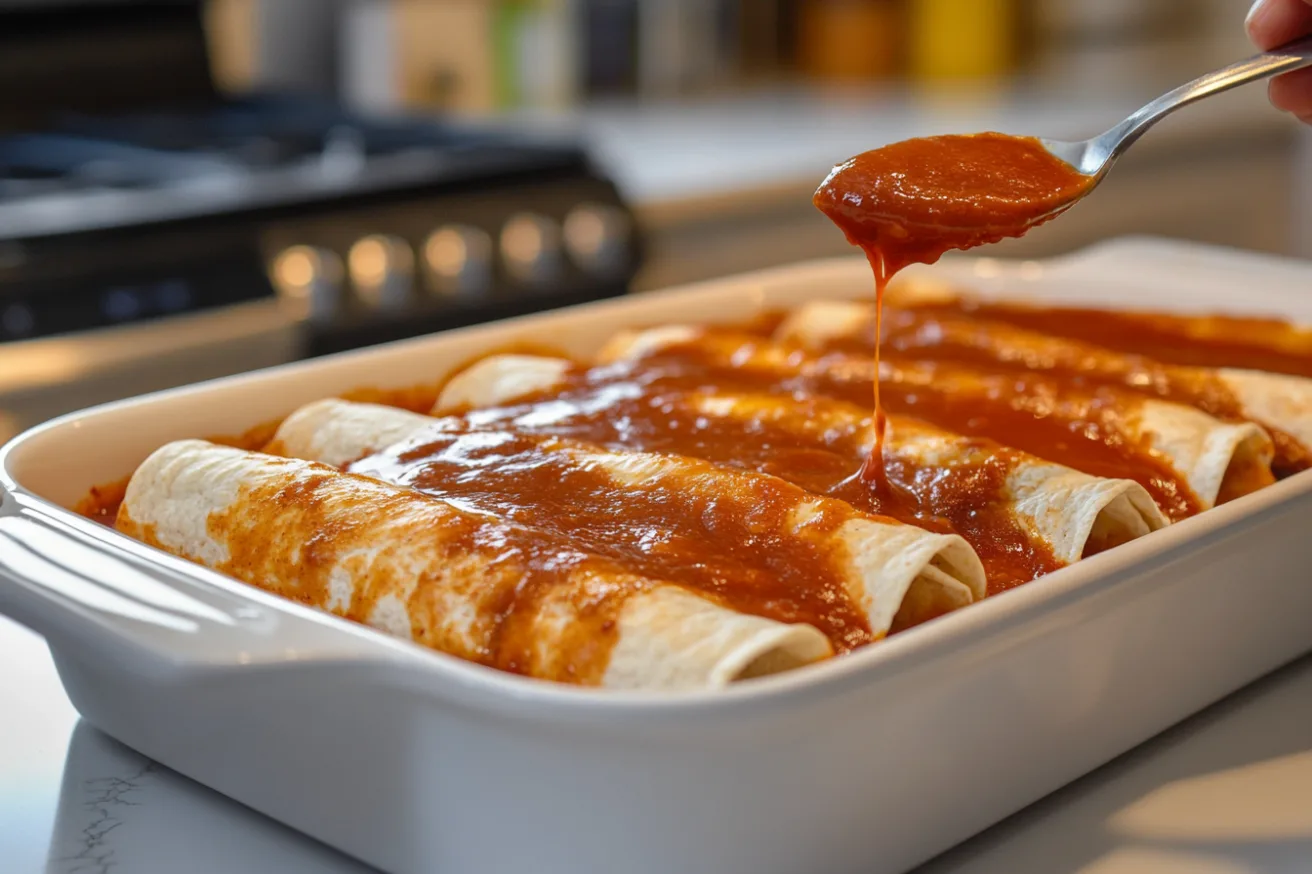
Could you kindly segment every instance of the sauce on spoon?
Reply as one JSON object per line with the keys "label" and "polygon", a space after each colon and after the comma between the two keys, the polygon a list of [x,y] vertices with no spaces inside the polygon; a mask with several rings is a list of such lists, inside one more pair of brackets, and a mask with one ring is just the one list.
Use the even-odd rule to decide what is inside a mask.
{"label": "sauce on spoon", "polygon": [[[1090,189],[1095,181],[1047,151],[1037,138],[985,133],[973,135],[950,135],[907,140],[860,154],[835,167],[813,196],[813,203],[843,231],[849,241],[864,250],[874,273],[876,292],[875,359],[878,374],[883,293],[891,276],[911,263],[932,264],[950,249],[965,249],[1018,236],[1067,209]],[[884,486],[882,447],[886,426],[876,378],[874,390],[876,441],[861,471],[861,478],[878,488]]]}

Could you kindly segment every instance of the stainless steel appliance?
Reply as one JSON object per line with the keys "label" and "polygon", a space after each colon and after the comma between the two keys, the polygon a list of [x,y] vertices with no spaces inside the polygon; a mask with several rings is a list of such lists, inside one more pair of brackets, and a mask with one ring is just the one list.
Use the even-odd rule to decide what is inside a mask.
{"label": "stainless steel appliance", "polygon": [[285,95],[220,96],[209,74],[201,0],[0,3],[0,186],[0,434],[90,403],[240,370],[625,293],[640,258],[630,211],[577,143],[524,137],[492,128],[413,118],[361,118],[320,97]]}

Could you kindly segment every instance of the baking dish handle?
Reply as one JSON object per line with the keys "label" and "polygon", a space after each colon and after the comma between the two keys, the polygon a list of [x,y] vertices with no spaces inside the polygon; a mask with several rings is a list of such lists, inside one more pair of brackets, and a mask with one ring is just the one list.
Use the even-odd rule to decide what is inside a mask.
{"label": "baking dish handle", "polygon": [[73,517],[39,499],[0,487],[0,612],[44,635],[53,647],[67,641],[86,654],[103,658],[128,657],[142,661],[141,668],[220,667],[238,664],[406,658],[405,647],[392,647],[364,629],[355,629],[253,589],[247,589],[214,572],[129,541],[93,521]]}

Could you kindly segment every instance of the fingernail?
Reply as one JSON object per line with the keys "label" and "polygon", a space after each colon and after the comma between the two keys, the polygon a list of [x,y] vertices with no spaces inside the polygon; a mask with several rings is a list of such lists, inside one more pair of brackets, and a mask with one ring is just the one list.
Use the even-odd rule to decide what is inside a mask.
{"label": "fingernail", "polygon": [[1248,13],[1245,20],[1245,28],[1251,28],[1254,21],[1262,12],[1264,8],[1268,5],[1269,0],[1255,0]]}

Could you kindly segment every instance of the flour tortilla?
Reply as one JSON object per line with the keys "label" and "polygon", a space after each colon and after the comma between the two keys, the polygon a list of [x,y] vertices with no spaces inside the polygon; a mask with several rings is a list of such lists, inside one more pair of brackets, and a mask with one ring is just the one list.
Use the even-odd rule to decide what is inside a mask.
{"label": "flour tortilla", "polygon": [[[1312,449],[1312,379],[1245,369],[1192,367],[1153,363],[1164,372],[1184,381],[1216,380],[1232,394],[1242,417],[1257,426],[1272,428],[1289,436],[1307,451]],[[1095,375],[1133,387],[1136,376],[1134,357],[1079,341],[1054,337],[1006,324],[977,325],[970,322],[971,330],[957,342],[965,342],[994,357],[1008,352],[1007,364],[1040,371],[1059,365],[1071,369],[1092,368]],[[815,301],[791,311],[773,335],[777,340],[797,344],[816,352],[836,342],[868,337],[874,314],[873,305],[852,301]],[[947,324],[962,323],[962,317],[935,316]]]}
{"label": "flour tortilla", "polygon": [[[486,662],[496,639],[490,606],[521,582],[527,570],[518,556],[475,545],[456,534],[472,525],[493,527],[511,541],[523,533],[511,526],[465,513],[442,501],[313,463],[187,440],[168,444],[151,455],[132,476],[117,522],[118,529],[150,544],[276,593],[462,658]],[[627,575],[606,559],[594,557],[579,562],[537,605],[531,617],[532,650],[522,670],[535,677],[635,690],[683,690],[715,688],[736,680],[793,669],[832,655],[829,641],[816,629],[738,613],[676,585]],[[629,592],[618,612],[615,642],[605,663],[581,678],[570,672],[558,645],[578,629],[582,618],[574,604],[585,593],[618,584]],[[314,538],[313,561],[306,560],[305,549]]]}
{"label": "flour tortilla", "polygon": [[[835,556],[853,601],[861,606],[876,637],[958,608],[984,597],[986,589],[984,570],[972,548],[959,536],[938,534],[858,512],[842,502],[817,496],[764,474],[724,468],[699,459],[652,453],[616,451],[544,435],[536,438],[540,452],[554,453],[566,464],[601,471],[620,489],[666,488],[683,492],[701,490],[714,497],[719,505],[750,514],[755,482],[771,482],[776,492],[793,501],[785,526],[776,537],[812,539],[808,524],[817,517],[844,520],[835,530],[819,535],[826,553]],[[352,459],[389,446],[393,452],[408,446],[422,446],[432,430],[444,427],[444,422],[397,410],[337,401],[322,401],[297,411],[284,424],[275,439],[287,454],[316,461]],[[414,428],[413,435],[398,445],[390,440],[404,421]]]}
{"label": "flour tortilla", "polygon": [[[1169,523],[1143,486],[1131,480],[1096,477],[1019,452],[1016,461],[1008,475],[1002,496],[1013,516],[1063,563],[1070,564],[1086,554],[1141,537]],[[692,400],[701,415],[763,421],[801,433],[841,430],[854,432],[861,457],[873,447],[875,430],[863,410],[845,402],[823,398],[811,398],[804,417],[791,413],[789,401],[774,395],[706,393]],[[942,467],[973,464],[989,452],[976,441],[903,417],[889,417],[884,446],[885,457],[901,460],[919,467]]]}
{"label": "flour tortilla", "polygon": [[[517,354],[500,354],[485,358],[448,380],[439,396],[437,409],[456,410],[463,408],[501,404],[501,398],[523,397],[553,385],[575,365],[563,359]],[[495,386],[499,396],[490,395],[489,390]]]}
{"label": "flour tortilla", "polygon": [[[1144,445],[1155,451],[1193,493],[1204,510],[1215,505],[1224,482],[1263,481],[1250,472],[1264,470],[1269,482],[1273,447],[1268,432],[1252,422],[1226,423],[1191,407],[1124,393],[1123,418],[1124,438],[1132,445]],[[850,355],[808,356],[798,347],[746,335],[687,326],[667,326],[658,329],[620,332],[605,345],[597,358],[604,363],[625,360],[640,360],[670,347],[695,347],[702,359],[714,365],[788,378],[808,371],[820,376],[869,381],[873,375],[873,361]],[[996,374],[960,366],[881,362],[881,380],[895,379],[904,384],[951,391],[965,400],[974,398],[998,400],[1000,384]],[[1066,414],[1076,419],[1086,400],[1073,390]]]}
{"label": "flour tortilla", "polygon": [[[1008,477],[1005,496],[1012,514],[1063,563],[1071,563],[1086,554],[1143,536],[1168,524],[1166,519],[1144,488],[1132,480],[1095,477],[1023,453]],[[873,427],[865,410],[842,401],[818,397],[808,398],[805,414],[798,414],[796,405],[775,395],[726,392],[697,392],[684,399],[700,416],[763,422],[820,440],[827,432],[853,435],[855,465],[873,443]],[[568,369],[561,360],[528,356],[495,356],[476,363],[452,379],[458,385],[462,401],[476,407],[515,403],[519,389],[528,386],[527,395],[539,394],[558,384]],[[884,453],[919,466],[969,464],[983,451],[975,441],[901,417],[891,417]]]}
{"label": "flour tortilla", "polygon": [[865,336],[872,324],[874,316],[873,306],[855,301],[829,300],[808,303],[791,311],[774,331],[773,338],[782,342],[795,343],[813,351],[821,350],[835,341]]}
{"label": "flour tortilla", "polygon": [[1236,368],[1220,368],[1215,371],[1216,376],[1238,399],[1245,415],[1257,422],[1277,429],[1295,440],[1308,452],[1312,452],[1312,379],[1302,377]]}
{"label": "flour tortilla", "polygon": [[575,366],[572,362],[559,358],[514,354],[498,354],[483,358],[450,377],[439,396],[433,409],[434,416],[465,409],[497,406],[513,402],[557,387]]}

